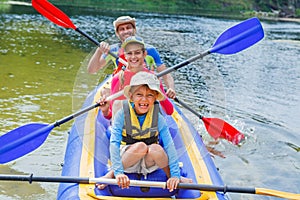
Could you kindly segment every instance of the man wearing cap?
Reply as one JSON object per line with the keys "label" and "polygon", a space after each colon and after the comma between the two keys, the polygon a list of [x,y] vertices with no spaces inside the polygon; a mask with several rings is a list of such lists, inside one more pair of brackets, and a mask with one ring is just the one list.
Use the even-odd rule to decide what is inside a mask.
{"label": "man wearing cap", "polygon": [[[121,69],[123,65],[117,58],[117,60],[108,54],[109,50],[110,51],[115,54],[117,54],[120,58],[124,59],[124,50],[120,47],[121,43],[114,44],[110,46],[107,42],[101,42],[100,45],[92,57],[88,65],[88,73],[96,73],[100,69],[106,66],[110,63],[113,63],[117,69]],[[115,29],[115,33],[122,43],[123,43],[125,39],[136,34],[136,22],[135,18],[131,18],[130,16],[122,16],[117,18],[113,23]],[[161,59],[156,49],[150,45],[146,45],[147,55],[145,59],[145,63],[148,69],[153,70],[160,72],[166,69],[165,63],[162,63]],[[174,80],[170,73],[163,76],[164,82],[168,89],[166,93],[169,98],[175,98],[176,94],[174,84]]]}

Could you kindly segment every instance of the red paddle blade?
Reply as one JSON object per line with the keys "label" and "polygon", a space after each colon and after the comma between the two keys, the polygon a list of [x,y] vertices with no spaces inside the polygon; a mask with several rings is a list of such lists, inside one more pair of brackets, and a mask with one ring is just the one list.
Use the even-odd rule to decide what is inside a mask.
{"label": "red paddle blade", "polygon": [[59,9],[50,3],[46,0],[32,0],[32,6],[41,14],[54,23],[60,26],[67,28],[71,28],[75,30],[76,28],[76,27],[67,15]]}
{"label": "red paddle blade", "polygon": [[243,134],[236,129],[232,126],[223,120],[222,119],[214,118],[208,118],[202,117],[202,119],[208,132],[214,139],[221,138],[225,139],[231,142],[236,145],[240,143],[241,140],[245,138],[244,134]]}

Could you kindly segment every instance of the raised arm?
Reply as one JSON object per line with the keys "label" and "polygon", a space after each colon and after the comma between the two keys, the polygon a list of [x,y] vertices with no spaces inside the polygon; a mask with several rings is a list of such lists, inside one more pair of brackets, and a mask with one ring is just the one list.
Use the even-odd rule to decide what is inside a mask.
{"label": "raised arm", "polygon": [[96,50],[89,62],[87,67],[88,73],[92,74],[97,72],[106,65],[106,61],[105,58],[108,53],[110,49],[110,48],[109,44],[105,42],[101,42],[99,47]]}
{"label": "raised arm", "polygon": [[[174,80],[171,74],[169,73],[163,76],[163,78],[164,82],[167,87],[166,95],[170,98],[174,99],[176,96]],[[168,68],[164,65],[166,64],[162,64],[161,66],[157,67],[157,71],[158,73]]]}
{"label": "raised arm", "polygon": [[[153,57],[155,63],[157,67],[156,70],[158,73],[166,69],[167,69],[166,65],[163,63],[158,52],[154,46],[148,45],[147,48],[147,52],[149,56]],[[174,80],[171,74],[169,73],[163,76],[163,80],[167,88],[166,94],[168,98],[170,98],[174,99],[176,96]]]}

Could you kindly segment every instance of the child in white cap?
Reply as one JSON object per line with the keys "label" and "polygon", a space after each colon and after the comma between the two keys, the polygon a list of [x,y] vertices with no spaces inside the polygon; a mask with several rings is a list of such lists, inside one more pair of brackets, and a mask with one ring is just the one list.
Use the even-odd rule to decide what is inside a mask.
{"label": "child in white cap", "polygon": [[[110,151],[112,166],[112,171],[108,172],[104,177],[109,178],[115,177],[120,188],[128,188],[130,184],[130,180],[125,173],[140,173],[146,175],[160,168],[165,172],[168,178],[167,183],[167,188],[171,192],[176,188],[179,182],[191,182],[191,179],[180,177],[180,172],[176,150],[166,122],[164,118],[159,111],[158,102],[166,98],[160,89],[160,83],[157,77],[153,74],[146,72],[138,72],[132,77],[129,85],[125,86],[124,94],[128,99],[121,102],[123,106],[115,115],[112,125],[110,143]],[[97,188],[103,189],[106,185],[100,184]],[[159,145],[160,140],[163,146]]]}

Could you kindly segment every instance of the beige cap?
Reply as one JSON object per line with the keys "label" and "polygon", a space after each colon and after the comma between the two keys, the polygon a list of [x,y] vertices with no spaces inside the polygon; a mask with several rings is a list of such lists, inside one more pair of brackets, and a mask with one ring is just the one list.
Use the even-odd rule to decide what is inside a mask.
{"label": "beige cap", "polygon": [[149,88],[158,92],[157,100],[160,101],[164,100],[165,98],[164,94],[161,92],[160,87],[160,82],[158,78],[154,74],[147,72],[142,72],[144,71],[136,73],[131,79],[130,84],[130,85],[125,86],[124,89],[124,96],[128,98],[130,98],[129,93],[132,86],[148,85]]}
{"label": "beige cap", "polygon": [[135,18],[133,18],[129,16],[121,16],[117,18],[113,23],[115,30],[117,33],[118,26],[122,25],[123,24],[131,23],[133,26],[135,30],[136,26],[136,22]]}
{"label": "beige cap", "polygon": [[145,49],[145,45],[144,41],[141,37],[135,36],[131,36],[127,38],[126,38],[124,42],[122,43],[121,47],[124,49],[126,49],[126,46],[131,43],[134,43],[139,44],[143,46],[142,48]]}

